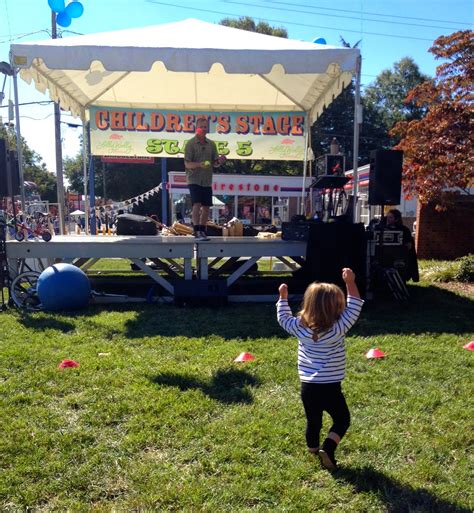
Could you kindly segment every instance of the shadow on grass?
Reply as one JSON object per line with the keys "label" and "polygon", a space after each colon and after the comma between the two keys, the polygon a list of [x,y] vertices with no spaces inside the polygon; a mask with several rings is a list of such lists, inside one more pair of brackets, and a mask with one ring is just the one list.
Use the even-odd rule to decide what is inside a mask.
{"label": "shadow on grass", "polygon": [[[91,329],[98,329],[94,322],[94,317],[101,311],[134,312],[133,319],[126,320],[123,327],[123,335],[131,339],[158,336],[173,337],[177,336],[192,337],[206,337],[214,335],[227,339],[253,339],[274,337],[287,340],[288,336],[277,324],[275,305],[270,303],[233,303],[220,307],[183,307],[167,304],[144,304],[130,303],[119,305],[98,305],[74,312],[21,314],[18,319],[25,327],[37,330],[54,329],[64,332],[75,330],[78,323],[91,322]],[[439,287],[420,284],[409,286],[411,299],[401,305],[389,296],[381,297],[366,302],[359,320],[351,331],[350,335],[370,336],[398,334],[446,333],[459,334],[474,331],[474,300]],[[295,315],[299,308],[299,302],[294,302],[292,306]]]}
{"label": "shadow on grass", "polygon": [[198,378],[191,377],[174,373],[163,373],[149,378],[153,383],[164,386],[177,387],[182,391],[186,391],[192,389],[200,389],[203,393],[220,402],[228,404],[239,403],[250,403],[254,400],[250,388],[259,386],[259,379],[244,370],[228,369],[224,369],[216,372],[209,381]]}
{"label": "shadow on grass", "polygon": [[429,491],[422,488],[417,489],[405,484],[403,484],[370,467],[355,468],[345,467],[340,467],[333,475],[336,480],[343,480],[353,485],[357,492],[375,493],[385,502],[387,509],[390,513],[408,513],[412,512],[425,513],[471,513],[470,509],[460,506],[437,497]]}
{"label": "shadow on grass", "polygon": [[[150,305],[136,308],[137,316],[125,324],[125,335],[131,338],[136,338],[159,335],[168,336],[204,337],[211,335],[221,336],[226,339],[241,338],[262,338],[275,337],[285,339],[289,336],[279,326],[276,319],[275,304],[249,303],[245,304],[231,304],[221,307],[179,307],[172,305]],[[434,286],[411,285],[410,289],[411,299],[402,304],[398,303],[391,297],[378,297],[374,300],[366,302],[359,320],[351,331],[349,335],[372,336],[376,335],[438,333],[465,333],[474,331],[474,300]],[[299,310],[299,303],[292,303],[294,315]]]}
{"label": "shadow on grass", "polygon": [[442,333],[448,332],[453,334],[470,332],[474,330],[474,301],[468,297],[459,295],[444,289],[434,286],[409,285],[410,299],[403,303],[398,303],[390,297],[377,298],[365,304],[361,318],[350,332],[355,335],[369,336],[394,333],[399,334]]}
{"label": "shadow on grass", "polygon": [[156,305],[145,307],[132,319],[125,323],[125,335],[130,338],[137,338],[155,336],[174,337],[179,336],[200,338],[212,335],[220,336],[226,339],[238,339],[278,337],[284,339],[288,336],[279,326],[276,319],[276,310],[274,304],[231,304],[221,307],[180,307],[172,305]]}
{"label": "shadow on grass", "polygon": [[69,332],[74,330],[76,326],[73,322],[67,321],[60,319],[55,319],[54,314],[44,315],[39,316],[36,314],[30,314],[22,312],[19,321],[24,327],[39,331],[43,331],[46,329],[50,329],[57,330],[61,332]]}

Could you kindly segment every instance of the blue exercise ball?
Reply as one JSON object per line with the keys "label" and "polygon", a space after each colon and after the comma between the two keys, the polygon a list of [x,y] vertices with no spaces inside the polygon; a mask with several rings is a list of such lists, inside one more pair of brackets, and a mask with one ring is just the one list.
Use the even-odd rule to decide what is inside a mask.
{"label": "blue exercise ball", "polygon": [[37,287],[37,292],[41,303],[44,309],[49,311],[70,310],[79,309],[87,306],[91,293],[91,288],[89,280],[85,273],[81,269],[71,264],[59,263],[51,266],[44,270],[38,278]]}

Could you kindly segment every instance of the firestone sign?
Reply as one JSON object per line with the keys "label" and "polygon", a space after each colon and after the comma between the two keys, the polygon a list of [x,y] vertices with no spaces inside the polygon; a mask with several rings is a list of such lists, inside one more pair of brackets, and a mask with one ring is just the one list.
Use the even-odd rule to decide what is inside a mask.
{"label": "firestone sign", "polygon": [[[257,193],[261,192],[267,195],[271,193],[278,193],[281,188],[279,183],[269,183],[270,180],[260,176],[244,177],[246,176],[224,175],[214,174],[212,187],[215,194],[235,194],[239,192]],[[170,174],[170,181],[167,188],[170,189],[174,186],[187,186],[186,174],[174,172]],[[279,177],[271,177],[275,180]]]}
{"label": "firestone sign", "polygon": [[[258,197],[262,196],[267,197],[301,197],[303,181],[301,176],[274,176],[252,175],[236,175],[213,173],[213,193],[217,196],[251,196]],[[172,194],[188,194],[189,192],[185,172],[175,171],[170,171],[166,188]],[[307,192],[313,179],[308,176],[305,181],[305,188]]]}
{"label": "firestone sign", "polygon": [[261,185],[257,183],[253,184],[249,183],[245,184],[241,183],[237,184],[229,183],[231,184],[221,183],[220,184],[213,182],[213,190],[217,193],[231,192],[231,193],[236,191],[241,192],[251,192],[255,193],[262,192],[277,192],[281,189],[278,184],[273,185],[265,184]]}
{"label": "firestone sign", "polygon": [[194,136],[197,119],[205,117],[209,122],[210,129],[208,137],[216,143],[219,154],[231,159],[304,160],[305,118],[303,114],[292,112],[222,112],[122,109],[102,107],[92,107],[90,123],[91,129],[91,147],[93,155],[123,157],[183,157],[187,141]]}

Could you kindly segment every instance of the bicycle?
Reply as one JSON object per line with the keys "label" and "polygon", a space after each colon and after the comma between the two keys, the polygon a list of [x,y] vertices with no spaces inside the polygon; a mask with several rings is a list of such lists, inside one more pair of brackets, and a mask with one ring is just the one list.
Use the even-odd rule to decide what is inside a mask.
{"label": "bicycle", "polygon": [[25,222],[19,222],[9,223],[9,225],[15,229],[15,233],[14,237],[19,243],[25,239],[25,230],[30,237],[30,235],[36,238],[41,237],[45,242],[49,242],[52,238],[52,235],[50,231],[44,227],[41,220],[38,220],[32,227]]}
{"label": "bicycle", "polygon": [[26,271],[16,276],[12,281],[10,285],[10,298],[17,307],[29,311],[40,311],[42,308],[41,302],[37,293],[37,284],[40,273],[35,271]]}

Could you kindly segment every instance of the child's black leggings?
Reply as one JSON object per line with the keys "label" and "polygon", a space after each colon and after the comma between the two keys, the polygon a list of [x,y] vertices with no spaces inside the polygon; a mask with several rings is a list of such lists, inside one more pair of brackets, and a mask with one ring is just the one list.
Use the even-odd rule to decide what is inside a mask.
{"label": "child's black leggings", "polygon": [[310,448],[315,448],[319,446],[319,437],[322,424],[322,416],[324,410],[332,417],[333,424],[330,430],[338,435],[342,438],[345,434],[350,424],[350,413],[344,396],[342,391],[340,382],[334,383],[309,383],[301,382],[301,395],[307,419],[306,436],[307,446]]}

